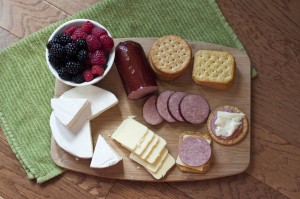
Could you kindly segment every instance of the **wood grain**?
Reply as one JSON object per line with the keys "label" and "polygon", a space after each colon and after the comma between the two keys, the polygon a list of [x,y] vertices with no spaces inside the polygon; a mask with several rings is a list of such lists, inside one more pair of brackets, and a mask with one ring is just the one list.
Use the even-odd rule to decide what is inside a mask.
{"label": "wood grain", "polygon": [[[118,105],[107,111],[98,117],[92,120],[91,125],[94,146],[99,133],[105,138],[123,159],[123,163],[107,169],[94,169],[90,168],[90,160],[78,160],[74,157],[58,147],[52,139],[51,150],[51,154],[52,158],[57,165],[64,168],[76,171],[108,178],[133,180],[152,181],[156,181],[148,172],[143,169],[137,169],[137,164],[128,157],[130,152],[115,142],[106,133],[112,134],[115,128],[126,118],[131,115],[135,115],[137,120],[145,125],[166,140],[169,153],[176,159],[178,152],[178,137],[180,133],[187,130],[207,132],[207,125],[193,125],[179,122],[170,124],[166,122],[160,125],[155,126],[147,125],[143,119],[142,114],[142,109],[145,99],[137,100],[129,100],[123,88],[122,84],[115,66],[113,66],[111,72],[97,85],[100,87],[110,91],[116,95],[119,101]],[[186,73],[174,81],[170,82],[158,81],[159,88],[159,92],[166,90],[185,91],[189,93],[195,93],[204,96],[207,100],[212,110],[219,105],[230,104],[238,107],[246,114],[249,121],[251,120],[250,113],[250,62],[247,56],[242,52],[238,50],[221,46],[209,44],[201,42],[190,42],[191,47],[193,54],[200,49],[229,51],[234,57],[236,64],[236,70],[234,82],[231,88],[225,91],[221,91],[209,88],[201,87],[194,83],[191,77],[192,68]],[[243,172],[248,166],[250,159],[250,126],[246,137],[243,141],[233,146],[227,147],[213,142],[213,152],[212,167],[205,175],[182,172],[176,167],[162,180],[167,181],[201,180],[206,179],[228,176]],[[115,40],[116,45],[121,41],[132,40],[141,44],[147,54],[157,38],[125,38]],[[63,88],[61,82],[57,82],[55,93],[62,93],[67,90],[57,90]]]}
{"label": "wood grain", "polygon": [[21,0],[10,1],[12,0],[2,0],[0,10],[0,26],[15,35],[19,37],[23,37],[40,29],[50,24],[55,22],[68,16],[65,12],[49,4],[42,0],[27,0],[26,3]]}
{"label": "wood grain", "polygon": [[[300,1],[296,0],[251,0],[216,0],[225,17],[243,44],[250,58],[251,62],[257,69],[258,75],[252,82],[252,94],[251,113],[252,117],[251,136],[251,162],[247,172],[240,175],[213,180],[194,182],[170,183],[144,183],[147,185],[125,181],[112,181],[72,172],[68,172],[42,186],[38,185],[34,182],[27,179],[25,173],[9,147],[2,131],[0,129],[0,197],[7,199],[14,198],[38,198],[62,198],[72,191],[79,194],[72,195],[73,198],[121,198],[132,198],[136,195],[160,198],[164,196],[164,192],[159,190],[166,189],[171,190],[180,196],[195,198],[286,198],[299,198],[299,175],[299,155],[299,91],[300,39],[299,35],[300,19]],[[18,39],[36,30],[84,8],[91,6],[94,0],[82,1],[66,0],[62,3],[57,0],[38,1],[0,0],[0,50],[10,45]],[[41,6],[36,6],[34,2],[44,2],[46,12],[42,12]],[[21,191],[20,184],[28,191]],[[175,185],[176,189],[168,188]],[[111,183],[117,186],[110,187]]]}

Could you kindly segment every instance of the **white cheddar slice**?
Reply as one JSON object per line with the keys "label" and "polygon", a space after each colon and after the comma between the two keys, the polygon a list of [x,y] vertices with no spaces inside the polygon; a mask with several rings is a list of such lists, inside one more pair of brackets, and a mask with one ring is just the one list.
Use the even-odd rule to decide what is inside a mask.
{"label": "white cheddar slice", "polygon": [[155,134],[153,139],[151,141],[148,146],[145,150],[140,156],[144,161],[149,155],[157,144],[158,144],[159,140],[159,136]]}
{"label": "white cheddar slice", "polygon": [[82,111],[86,108],[88,103],[89,103],[87,99],[64,99],[55,98],[51,99],[51,106],[57,119],[59,119],[61,123],[65,125],[66,127],[70,128],[74,123]]}
{"label": "white cheddar slice", "polygon": [[168,153],[167,147],[166,149],[165,147],[161,155],[154,164],[150,164],[138,157],[136,154],[132,153],[130,154],[130,158],[144,167],[148,170],[152,172],[157,172],[160,167],[162,164]]}
{"label": "white cheddar slice", "polygon": [[59,146],[66,151],[71,154],[79,158],[87,159],[88,158],[92,158],[93,152],[93,147],[91,134],[90,127],[90,123],[88,119],[91,114],[91,108],[86,108],[80,115],[76,123],[72,127],[72,129],[70,129],[65,126],[58,120],[53,112],[51,113],[50,120],[50,125],[53,137]]}
{"label": "white cheddar slice", "polygon": [[135,154],[140,156],[145,150],[154,137],[155,136],[154,132],[148,129],[148,132],[144,138],[141,142],[141,143],[137,145],[136,149],[134,151]]}
{"label": "white cheddar slice", "polygon": [[124,120],[112,135],[111,137],[122,145],[126,148],[131,151],[134,151],[135,149],[141,141],[142,140],[143,140],[146,135],[148,131],[147,127],[138,122],[131,118],[128,118]]}
{"label": "white cheddar slice", "polygon": [[146,159],[147,162],[151,164],[153,164],[161,154],[163,150],[166,146],[166,141],[162,138],[158,136],[159,137],[159,141],[157,145],[154,147],[152,151]]}
{"label": "white cheddar slice", "polygon": [[90,120],[96,117],[105,111],[112,107],[118,103],[118,100],[114,94],[108,91],[93,85],[90,85],[86,86],[76,87],[65,92],[60,98],[78,98],[82,99],[83,98],[88,100],[91,104],[91,108],[92,114],[90,118],[89,117]]}
{"label": "white cheddar slice", "polygon": [[152,175],[154,178],[159,179],[160,179],[165,176],[168,171],[173,167],[175,163],[175,159],[169,154],[168,154],[163,162],[161,166],[158,170],[157,172],[152,172],[148,170]]}
{"label": "white cheddar slice", "polygon": [[119,156],[104,139],[101,135],[99,135],[97,141],[94,152],[92,160],[90,166],[92,168],[106,168],[112,166],[116,164],[122,160]]}

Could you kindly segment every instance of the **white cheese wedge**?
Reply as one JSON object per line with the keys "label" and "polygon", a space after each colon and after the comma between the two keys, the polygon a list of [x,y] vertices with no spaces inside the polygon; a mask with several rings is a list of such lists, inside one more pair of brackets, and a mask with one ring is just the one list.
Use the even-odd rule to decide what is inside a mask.
{"label": "white cheese wedge", "polygon": [[148,132],[144,138],[141,142],[141,143],[137,145],[136,149],[134,151],[135,154],[139,156],[143,153],[148,146],[150,142],[151,142],[155,135],[154,132],[148,129]]}
{"label": "white cheese wedge", "polygon": [[154,178],[159,179],[160,179],[165,176],[168,171],[173,167],[175,163],[175,159],[169,154],[168,154],[163,162],[161,166],[158,170],[157,172],[152,172],[148,170],[152,175]]}
{"label": "white cheese wedge", "polygon": [[168,151],[165,147],[162,153],[155,163],[154,164],[150,164],[147,162],[143,160],[135,154],[133,153],[131,153],[129,157],[133,160],[138,163],[144,167],[148,170],[152,172],[157,172],[160,167],[162,164],[168,153]]}
{"label": "white cheese wedge", "polygon": [[72,129],[69,129],[58,120],[53,112],[51,113],[50,120],[50,125],[53,137],[59,146],[67,152],[79,158],[87,159],[88,158],[92,158],[93,152],[93,147],[91,134],[90,127],[90,123],[88,119],[91,115],[91,111],[90,107],[84,110],[80,115],[77,121],[72,127]]}
{"label": "white cheese wedge", "polygon": [[[176,164],[186,167],[194,169],[194,170],[203,171],[204,167],[203,169],[203,165],[197,166],[193,166],[195,167],[187,165],[184,163],[182,161],[179,156],[177,156],[176,163]],[[184,135],[183,139],[187,137],[191,136],[193,135]],[[211,140],[207,139],[205,140],[210,144],[211,144]]]}
{"label": "white cheese wedge", "polygon": [[65,125],[66,127],[70,128],[74,123],[77,119],[81,112],[87,107],[88,103],[89,103],[87,99],[64,99],[55,98],[51,99],[51,106],[55,115],[57,119],[59,119],[61,123]]}
{"label": "white cheese wedge", "polygon": [[144,138],[146,135],[148,131],[148,129],[147,127],[131,118],[128,118],[124,120],[112,135],[111,137],[122,145],[126,148],[131,151],[134,151],[135,149],[141,142]]}
{"label": "white cheese wedge", "polygon": [[149,155],[145,160],[147,162],[151,164],[153,164],[161,154],[163,150],[166,146],[166,141],[162,138],[158,136],[159,137],[159,141],[155,147],[154,147],[152,151]]}
{"label": "white cheese wedge", "polygon": [[159,143],[159,135],[158,137],[155,133],[154,137],[149,144],[145,150],[140,156],[144,161],[149,155],[157,144]]}
{"label": "white cheese wedge", "polygon": [[216,130],[215,131],[217,136],[219,136],[230,137],[233,133],[238,127],[241,123],[241,121],[245,115],[244,113],[233,113],[222,111],[218,111],[217,114],[217,118],[215,122],[216,128]]}
{"label": "white cheese wedge", "polygon": [[60,98],[73,98],[86,99],[91,103],[91,107],[92,115],[91,114],[90,120],[96,117],[105,111],[112,107],[118,103],[118,100],[114,94],[108,91],[93,85],[90,85],[86,86],[76,87],[65,92]]}
{"label": "white cheese wedge", "polygon": [[92,168],[106,168],[112,166],[116,164],[122,160],[119,156],[113,149],[104,139],[101,135],[99,135],[97,141],[94,152],[92,160],[90,166]]}

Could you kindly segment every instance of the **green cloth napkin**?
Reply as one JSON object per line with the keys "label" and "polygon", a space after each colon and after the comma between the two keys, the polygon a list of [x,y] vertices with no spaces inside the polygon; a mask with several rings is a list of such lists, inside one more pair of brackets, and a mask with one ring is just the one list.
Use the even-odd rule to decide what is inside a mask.
{"label": "green cloth napkin", "polygon": [[51,131],[49,125],[49,119],[51,110],[50,101],[54,93],[54,78],[48,69],[45,59],[45,45],[51,33],[62,23],[68,20],[76,18],[82,18],[91,19],[99,22],[108,28],[111,32],[114,38],[139,37],[158,37],[170,34],[177,34],[189,40],[202,41],[219,44],[235,48],[243,49],[243,48],[237,37],[225,20],[214,0],[191,0],[187,1],[179,0],[166,0],[162,1],[158,0],[149,1],[133,0],[105,0],[73,16],[51,25],[26,37],[0,53],[0,91],[1,95],[0,102],[0,114],[1,126],[12,149],[16,156],[27,173],[29,179],[36,179],[38,183],[44,182],[60,174],[63,171],[53,163],[50,154],[50,143]]}

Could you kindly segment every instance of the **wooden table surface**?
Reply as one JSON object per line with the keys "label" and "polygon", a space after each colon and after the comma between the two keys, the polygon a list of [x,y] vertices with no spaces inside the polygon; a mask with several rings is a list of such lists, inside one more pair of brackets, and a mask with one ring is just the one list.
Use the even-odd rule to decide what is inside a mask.
{"label": "wooden table surface", "polygon": [[[41,185],[28,179],[23,169],[10,148],[2,130],[0,130],[0,199],[19,198],[132,198],[148,197],[153,198],[300,198],[300,91],[300,0],[230,0],[218,0],[217,2],[226,18],[238,36],[248,53],[253,65],[257,68],[258,75],[252,81],[251,162],[246,172],[235,176],[203,181],[193,182],[167,183],[148,183],[113,180],[109,180],[68,171],[60,176]],[[83,1],[77,0],[0,0],[0,49],[10,46],[21,38],[50,24],[73,14],[96,3],[96,0],[87,0]]]}

